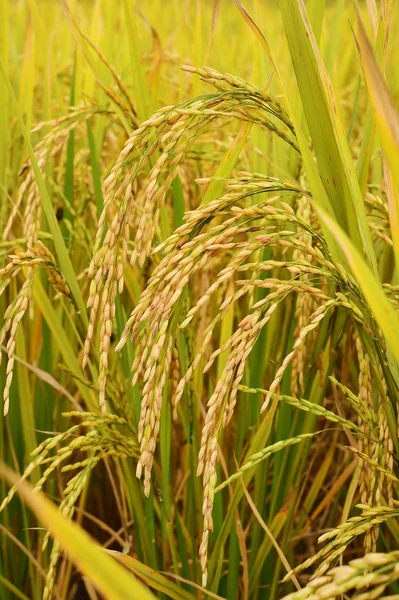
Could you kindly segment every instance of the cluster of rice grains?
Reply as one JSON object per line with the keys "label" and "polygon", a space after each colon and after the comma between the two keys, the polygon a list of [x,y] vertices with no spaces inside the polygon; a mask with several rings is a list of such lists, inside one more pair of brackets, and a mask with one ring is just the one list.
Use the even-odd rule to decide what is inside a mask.
{"label": "cluster of rice grains", "polygon": [[[219,93],[189,101],[175,107],[166,107],[145,122],[131,135],[104,185],[105,199],[103,212],[100,219],[89,275],[92,279],[88,306],[91,310],[89,329],[85,345],[83,364],[87,363],[96,319],[101,309],[100,356],[100,407],[105,411],[105,393],[109,351],[117,290],[121,293],[123,286],[123,270],[127,257],[131,215],[135,206],[133,200],[135,185],[142,170],[149,164],[150,171],[143,190],[145,200],[135,236],[135,246],[130,257],[131,265],[137,261],[141,267],[151,250],[165,197],[191,142],[215,120],[225,117],[258,123],[271,130],[296,147],[291,125],[287,116],[278,104],[244,82],[229,76],[223,76],[211,70],[203,69],[198,72],[202,77],[225,82]],[[173,334],[168,328],[171,313],[190,277],[209,260],[216,250],[205,252],[199,265],[195,265],[195,257],[190,256],[191,248],[197,246],[200,253],[201,235],[185,247],[171,263],[168,257],[154,273],[127,325],[120,344],[120,349],[129,332],[138,343],[134,365],[135,377],[142,376],[143,386],[142,413],[139,428],[139,439],[142,445],[142,456],[137,470],[145,470],[145,491],[149,494],[149,482],[156,437],[158,433],[162,391],[172,358]],[[181,245],[186,235],[183,229],[169,239],[165,254],[171,251],[175,239]],[[233,235],[246,232],[245,228],[239,231],[236,227],[225,240],[220,234],[212,242],[232,243]],[[152,297],[160,277],[167,283],[154,304]],[[270,118],[270,114],[280,118],[285,128],[278,128]],[[139,334],[139,323],[149,319],[144,331]],[[157,150],[160,155],[151,168],[151,159]],[[147,357],[149,339],[155,346]],[[263,242],[256,242],[255,249],[262,246]],[[105,234],[105,225],[108,218],[109,226]],[[168,272],[174,264],[176,270]],[[179,259],[184,254],[185,263]]]}
{"label": "cluster of rice grains", "polygon": [[[365,354],[359,338],[355,337],[356,349],[359,361],[359,398],[364,408],[368,408],[371,419],[367,419],[363,414],[359,415],[359,426],[363,429],[364,435],[359,438],[359,450],[363,458],[359,484],[361,496],[361,502],[370,506],[381,506],[383,499],[383,495],[390,506],[392,506],[393,500],[392,479],[385,477],[384,469],[376,469],[374,465],[381,465],[391,475],[393,468],[393,442],[383,404],[387,402],[387,388],[385,380],[381,372],[377,373],[380,381],[380,388],[377,400],[377,409],[374,408],[372,391],[373,387],[371,366],[369,356]],[[365,534],[365,551],[375,551],[379,530],[378,525]]]}
{"label": "cluster of rice grains", "polygon": [[[345,308],[356,323],[370,334],[369,315],[364,315],[354,297],[362,295],[342,267],[331,262],[323,240],[316,227],[304,181],[298,184],[250,173],[225,182],[225,193],[219,198],[186,213],[183,225],[152,251],[153,239],[158,237],[160,214],[168,191],[193,139],[220,118],[249,121],[267,128],[298,150],[291,122],[282,108],[274,99],[239,79],[206,68],[194,69],[186,67],[217,88],[220,92],[162,109],[136,129],[129,139],[104,184],[105,204],[100,220],[89,274],[92,280],[88,305],[91,309],[90,324],[85,346],[84,365],[88,358],[98,315],[101,319],[100,344],[100,407],[105,411],[108,359],[117,292],[123,290],[123,270],[127,260],[142,267],[151,253],[155,266],[137,305],[131,313],[116,349],[120,351],[129,337],[134,342],[133,383],[140,382],[142,398],[138,435],[141,450],[136,476],[144,476],[144,493],[149,494],[152,467],[160,425],[164,386],[170,373],[173,381],[171,401],[175,415],[186,384],[191,380],[194,371],[200,364],[205,374],[210,369],[219,355],[229,350],[227,362],[208,401],[199,454],[197,474],[203,477],[203,533],[199,551],[204,586],[207,580],[208,539],[213,527],[212,515],[220,434],[232,417],[247,358],[278,305],[291,293],[297,294],[295,342],[292,350],[281,363],[267,392],[262,411],[266,410],[271,398],[277,393],[285,370],[292,364],[292,394],[297,395],[303,388],[307,340],[327,315],[338,307]],[[215,314],[201,330],[200,348],[178,383],[175,378],[180,368],[176,349],[176,334],[187,327],[213,297],[226,288],[230,280],[239,288],[221,301]],[[377,423],[388,453],[382,459],[380,443],[374,443],[367,469],[369,481],[361,479],[362,501],[381,504],[381,483],[377,486],[375,473],[392,472],[392,443],[389,439],[389,429],[380,412]],[[212,351],[214,332],[232,306],[244,297],[248,298],[247,312],[223,346]],[[191,281],[211,264],[219,268],[213,282],[185,315],[186,293]],[[142,187],[142,195],[133,251],[128,257],[128,241],[136,209],[134,199],[137,183],[145,168],[150,169]],[[247,197],[274,191],[276,196],[248,206],[243,202]],[[262,273],[284,269],[290,274],[290,279],[260,278]],[[280,199],[287,191],[298,195],[298,212]],[[264,246],[276,249],[280,260],[259,260]],[[253,291],[259,288],[269,289],[268,296],[257,302],[253,301]],[[361,388],[367,387],[364,360],[361,360]],[[366,548],[374,548],[376,534],[368,534]],[[362,439],[368,439],[369,431],[359,429]],[[358,449],[359,456],[369,442],[363,441]],[[391,484],[387,483],[388,501],[392,494]]]}
{"label": "cluster of rice grains", "polygon": [[[366,505],[358,504],[357,507],[361,512],[359,515],[352,517],[334,529],[320,536],[319,542],[327,541],[327,544],[320,550],[301,564],[294,568],[291,572],[287,574],[285,579],[288,579],[290,576],[308,568],[318,562],[320,563],[311,578],[311,582],[326,573],[336,561],[342,557],[347,547],[358,537],[371,532],[377,526],[384,522],[397,518],[399,514],[398,502],[394,501],[392,507],[386,506],[382,506],[371,508]],[[388,477],[392,477],[391,473],[385,472]]]}
{"label": "cluster of rice grains", "polygon": [[[58,294],[62,294],[71,298],[71,293],[54,257],[41,240],[52,236],[40,231],[41,211],[40,193],[30,161],[20,169],[19,175],[22,179],[16,200],[13,205],[2,233],[3,244],[14,249],[15,254],[9,254],[9,263],[0,270],[0,296],[12,282],[22,278],[24,282],[16,296],[10,303],[4,315],[4,324],[0,333],[0,345],[4,342],[8,333],[6,349],[8,360],[6,371],[6,383],[3,393],[5,415],[9,407],[9,393],[13,375],[15,348],[15,336],[19,325],[30,303],[32,278],[36,270],[41,267],[46,270],[49,282],[53,285]],[[63,180],[67,143],[70,135],[95,114],[105,112],[97,107],[80,107],[75,109],[67,116],[37,125],[31,132],[34,133],[49,129],[49,131],[35,147],[35,154],[38,166],[47,184],[54,189],[54,199],[58,196],[68,205],[66,198],[57,182]],[[52,178],[46,176],[46,167],[51,164],[55,167]],[[74,233],[75,237],[79,228],[84,229],[76,218]],[[17,231],[22,236],[16,240],[14,236]],[[72,205],[67,208],[73,212]],[[65,221],[66,227],[69,221]]]}
{"label": "cluster of rice grains", "polygon": [[70,290],[62,274],[57,267],[55,259],[48,249],[41,241],[37,240],[31,250],[9,255],[10,262],[0,272],[0,277],[2,281],[0,288],[0,296],[13,279],[15,278],[26,268],[28,275],[14,300],[8,307],[4,315],[4,324],[0,332],[0,365],[2,358],[2,345],[7,337],[6,352],[8,357],[6,371],[6,383],[3,391],[4,415],[8,414],[9,404],[9,394],[12,381],[15,357],[16,336],[19,325],[28,307],[31,286],[32,272],[34,268],[45,268],[48,275],[48,279],[57,292],[66,296],[70,297]]}
{"label": "cluster of rice grains", "polygon": [[[315,578],[304,588],[287,596],[282,600],[304,600],[308,598],[315,600],[324,600],[350,594],[360,600],[368,600],[375,598],[383,597],[385,591],[390,584],[399,581],[399,552],[395,551],[388,553],[370,553],[361,558],[350,561],[348,565],[340,566],[329,569],[326,573]],[[388,598],[393,598],[396,596],[384,596]]]}
{"label": "cluster of rice grains", "polygon": [[[316,435],[307,433],[279,442],[254,455],[233,477],[217,486],[220,436],[232,418],[240,390],[264,394],[262,414],[274,398],[350,429],[357,437],[355,452],[361,460],[359,487],[363,512],[324,537],[331,542],[293,572],[322,561],[312,583],[291,599],[321,594],[325,586],[350,581],[345,590],[356,587],[352,580],[377,565],[371,561],[352,562],[344,573],[329,569],[353,539],[364,533],[366,551],[375,550],[379,524],[397,515],[393,492],[393,443],[384,408],[389,399],[383,372],[379,373],[378,399],[373,398],[372,381],[377,378],[372,358],[362,343],[366,337],[374,340],[382,357],[385,351],[359,288],[341,266],[333,263],[318,225],[303,174],[290,181],[242,171],[224,182],[224,192],[217,198],[186,211],[183,223],[166,239],[161,233],[161,218],[173,180],[181,172],[195,140],[231,120],[252,123],[266,129],[296,150],[302,163],[291,120],[276,99],[240,79],[205,68],[184,67],[215,87],[217,92],[161,109],[133,131],[103,185],[104,205],[98,225],[91,262],[88,270],[90,319],[83,352],[83,367],[87,366],[94,345],[99,339],[99,404],[102,415],[70,413],[83,422],[41,444],[24,475],[25,479],[37,465],[47,465],[37,489],[62,462],[62,470],[80,470],[67,484],[60,510],[69,517],[91,469],[104,456],[138,457],[136,477],[144,477],[144,494],[149,496],[165,386],[170,383],[172,414],[177,418],[181,400],[197,369],[208,374],[220,356],[227,356],[214,386],[204,383],[203,395],[209,392],[200,442],[197,473],[203,479],[203,529],[199,552],[204,587],[207,583],[209,537],[213,527],[214,494],[267,456]],[[1,272],[1,293],[17,274],[25,274],[25,281],[5,315],[0,344],[7,338],[8,361],[3,410],[7,413],[14,361],[16,330],[29,304],[30,283],[34,268],[44,267],[56,292],[70,297],[70,290],[49,251],[39,239],[40,202],[36,183],[29,167],[5,232],[6,238],[25,198],[23,237],[28,250],[11,255],[9,264]],[[359,365],[358,396],[336,380],[332,380],[359,418],[358,425],[304,399],[306,373],[312,345],[322,324],[338,309],[347,311],[353,343]],[[129,262],[149,275],[138,302],[130,314],[115,350],[121,350],[129,338],[134,343],[133,384],[139,383],[141,393],[137,449],[131,434],[124,436],[125,420],[107,413],[107,384],[117,296],[124,291],[124,270]],[[295,295],[295,326],[291,351],[282,358],[266,390],[253,390],[241,386],[248,358],[264,328],[290,295]],[[71,130],[92,116],[94,109],[81,110],[56,123],[37,148],[38,163],[42,171],[50,159],[63,151]],[[387,236],[385,202],[369,193],[367,197],[375,236],[384,241]],[[219,348],[214,342],[225,316],[236,306],[233,331]],[[54,544],[44,597],[51,598],[54,585],[54,571],[61,547]],[[178,338],[184,332],[190,340],[189,365],[180,363]],[[281,379],[291,369],[291,397],[280,395]],[[84,460],[68,464],[68,459],[75,450],[88,454]],[[322,351],[316,362],[322,383],[325,378]],[[390,286],[387,293],[398,303],[398,290]],[[264,259],[264,248],[272,250],[272,258]],[[8,503],[16,490],[12,490],[0,509]],[[81,426],[89,430],[73,438]],[[283,199],[294,198],[292,206]],[[210,177],[196,182],[210,183]]]}
{"label": "cluster of rice grains", "polygon": [[[94,114],[102,112],[99,108],[79,107],[72,111],[69,115],[55,120],[43,122],[33,129],[32,134],[49,129],[49,131],[35,147],[35,154],[38,166],[49,185],[56,185],[56,180],[63,181],[63,166],[65,162],[67,144],[70,134],[91,118]],[[13,206],[2,234],[4,240],[8,239],[10,232],[18,230],[21,219],[22,227],[22,234],[26,240],[26,247],[31,250],[37,240],[40,227],[41,207],[40,193],[36,181],[34,172],[29,161],[20,169],[19,176],[23,178],[18,191],[18,196]],[[56,164],[54,177],[46,177],[46,167],[51,163]]]}

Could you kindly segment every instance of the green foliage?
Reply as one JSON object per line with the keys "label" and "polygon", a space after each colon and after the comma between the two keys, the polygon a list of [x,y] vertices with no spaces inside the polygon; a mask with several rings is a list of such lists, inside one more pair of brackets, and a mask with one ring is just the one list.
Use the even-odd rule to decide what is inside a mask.
{"label": "green foliage", "polygon": [[399,383],[398,180],[399,134],[397,59],[398,7],[390,0],[370,0],[357,6],[341,1],[296,0],[231,2],[109,2],[0,0],[0,90],[2,97],[0,155],[0,352],[4,413],[1,417],[0,546],[0,598],[79,598],[146,598],[333,598],[349,593],[364,600],[398,593],[398,419]]}

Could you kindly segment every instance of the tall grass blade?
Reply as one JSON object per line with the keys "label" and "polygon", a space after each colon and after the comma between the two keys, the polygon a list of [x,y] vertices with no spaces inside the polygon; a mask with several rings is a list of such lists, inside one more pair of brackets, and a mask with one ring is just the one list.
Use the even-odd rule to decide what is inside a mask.
{"label": "tall grass blade", "polygon": [[308,126],[310,131],[323,184],[330,199],[337,222],[344,231],[350,235],[359,251],[364,253],[373,271],[378,272],[362,197],[346,137],[338,114],[335,96],[310,25],[303,0],[281,0],[280,4],[299,89]]}

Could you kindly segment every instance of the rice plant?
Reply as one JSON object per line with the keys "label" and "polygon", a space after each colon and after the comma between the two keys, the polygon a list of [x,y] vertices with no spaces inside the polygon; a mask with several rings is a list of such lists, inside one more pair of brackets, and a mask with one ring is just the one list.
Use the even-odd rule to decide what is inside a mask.
{"label": "rice plant", "polygon": [[322,599],[346,596],[367,599],[398,596],[398,521],[399,287],[397,266],[399,258],[399,127],[396,36],[399,22],[398,7],[390,0],[355,2],[315,0],[176,2],[105,2],[0,1],[2,110],[0,244],[0,377],[2,386],[0,516],[1,548],[0,581],[1,599],[147,598]]}

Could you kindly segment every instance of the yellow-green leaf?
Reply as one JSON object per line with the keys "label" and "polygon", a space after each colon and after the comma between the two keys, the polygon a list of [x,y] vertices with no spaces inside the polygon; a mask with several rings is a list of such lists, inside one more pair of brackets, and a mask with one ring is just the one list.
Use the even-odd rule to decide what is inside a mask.
{"label": "yellow-green leaf", "polygon": [[358,46],[364,75],[379,136],[389,170],[385,168],[388,201],[389,217],[396,261],[399,265],[399,198],[398,194],[399,188],[399,114],[392,99],[379,66],[372,46],[368,38],[359,14],[358,15],[359,33]]}
{"label": "yellow-green leaf", "polygon": [[359,252],[344,231],[323,211],[318,209],[319,216],[340,243],[351,270],[370,308],[377,323],[380,328],[391,351],[397,363],[399,363],[399,314],[386,296],[380,282],[374,275]]}
{"label": "yellow-green leaf", "polygon": [[338,114],[335,96],[308,18],[303,0],[280,0],[280,4],[297,81],[307,122],[312,140],[320,174],[326,191],[330,200],[337,221],[341,227],[351,238],[360,252],[364,253],[373,271],[377,272],[376,261],[366,216],[364,204],[345,133]]}
{"label": "yellow-green leaf", "polygon": [[115,560],[106,554],[79,525],[65,518],[57,509],[53,503],[40,492],[32,492],[33,488],[26,482],[21,482],[17,476],[3,464],[0,464],[0,475],[10,483],[17,486],[20,496],[43,524],[60,543],[63,548],[80,571],[91,579],[96,588],[109,600],[154,600],[154,597],[150,591]]}
{"label": "yellow-green leaf", "polygon": [[166,595],[174,600],[194,600],[196,596],[181,588],[163,575],[132,557],[117,551],[106,551],[114,557],[137,576],[141,578],[147,585]]}

